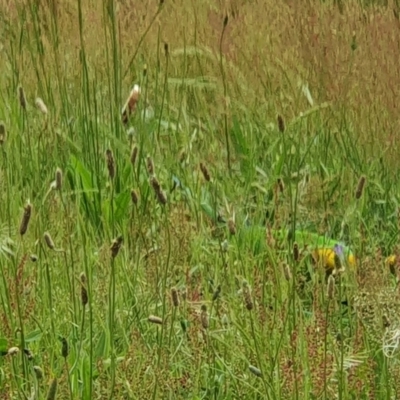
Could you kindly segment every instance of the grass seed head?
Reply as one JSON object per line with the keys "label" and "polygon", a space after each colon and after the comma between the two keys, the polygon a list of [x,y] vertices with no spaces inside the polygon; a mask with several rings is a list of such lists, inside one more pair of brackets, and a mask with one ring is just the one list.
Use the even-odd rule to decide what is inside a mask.
{"label": "grass seed head", "polygon": [[227,25],[229,20],[229,18],[227,14],[224,18],[223,23],[223,24],[224,29]]}
{"label": "grass seed head", "polygon": [[334,298],[335,290],[335,279],[333,275],[332,274],[328,276],[327,291],[327,296],[329,300],[332,300]]}
{"label": "grass seed head", "polygon": [[24,208],[24,211],[23,216],[21,222],[19,231],[21,236],[23,236],[27,231],[29,223],[31,217],[32,207],[30,203],[28,202]]}
{"label": "grass seed head", "polygon": [[44,235],[44,239],[49,249],[53,250],[55,249],[55,245],[51,236],[48,232],[45,232]]}
{"label": "grass seed head", "polygon": [[155,170],[154,163],[151,157],[149,156],[148,155],[146,162],[147,170],[149,175],[152,176],[155,174]]}
{"label": "grass seed head", "polygon": [[160,204],[165,205],[167,202],[167,196],[165,192],[163,191],[159,182],[155,176],[152,176],[150,179],[150,183],[153,189]]}
{"label": "grass seed head", "polygon": [[87,306],[86,305],[88,302],[88,294],[86,286],[87,279],[85,274],[83,271],[80,275],[81,291],[81,302],[83,306]]}
{"label": "grass seed head", "polygon": [[236,226],[235,222],[231,217],[228,221],[228,227],[229,231],[232,236],[236,234]]}
{"label": "grass seed head", "polygon": [[292,276],[289,264],[286,263],[284,266],[283,271],[284,269],[284,275],[286,280],[289,281],[292,279]]}
{"label": "grass seed head", "polygon": [[138,203],[138,194],[136,190],[134,189],[132,189],[131,192],[131,197],[132,203],[136,206]]}
{"label": "grass seed head", "polygon": [[254,308],[254,305],[252,300],[250,288],[247,282],[245,280],[242,285],[242,287],[244,302],[246,309],[250,311]]}
{"label": "grass seed head", "polygon": [[26,98],[24,90],[22,86],[19,86],[18,91],[19,102],[22,109],[26,110],[27,104]]}
{"label": "grass seed head", "polygon": [[12,356],[14,356],[18,354],[20,350],[19,349],[18,347],[12,347],[8,349],[7,354],[7,355]]}
{"label": "grass seed head", "polygon": [[176,288],[172,288],[171,290],[171,294],[172,302],[174,306],[175,307],[179,307],[180,302],[179,300],[179,296],[178,292]]}
{"label": "grass seed head", "polygon": [[168,43],[164,43],[164,51],[165,57],[168,57],[169,55],[169,48]]}
{"label": "grass seed head", "polygon": [[67,358],[69,353],[69,348],[67,340],[63,337],[61,340],[62,345],[61,354],[63,358]]}
{"label": "grass seed head", "polygon": [[148,318],[148,321],[155,324],[161,325],[163,324],[163,320],[159,317],[152,315],[151,314]]}
{"label": "grass seed head", "polygon": [[282,116],[280,115],[278,115],[277,120],[278,124],[278,128],[281,133],[284,133],[285,131],[285,123]]}
{"label": "grass seed head", "polygon": [[50,385],[49,390],[47,394],[46,400],[55,400],[56,398],[57,389],[58,381],[57,383],[57,378],[53,378],[53,379]]}
{"label": "grass seed head", "polygon": [[299,248],[297,243],[295,242],[293,246],[293,258],[295,262],[298,262],[300,258]]}
{"label": "grass seed head", "polygon": [[262,375],[261,370],[256,367],[252,365],[250,365],[249,368],[250,372],[257,376],[257,377],[261,377]]}
{"label": "grass seed head", "polygon": [[61,169],[59,168],[56,169],[55,178],[55,189],[57,190],[61,190],[62,186],[63,178],[63,174]]}
{"label": "grass seed head", "polygon": [[285,188],[283,180],[280,178],[278,178],[277,181],[278,187],[281,193],[283,193]]}
{"label": "grass seed head", "polygon": [[123,237],[122,236],[118,236],[118,237],[114,239],[110,247],[111,253],[112,258],[115,258],[118,254],[122,245],[123,241]]}
{"label": "grass seed head", "polygon": [[39,380],[43,379],[43,371],[41,367],[35,365],[34,367],[33,365],[33,370],[34,370],[37,380]]}
{"label": "grass seed head", "polygon": [[114,156],[112,150],[108,149],[106,151],[106,158],[107,166],[109,177],[112,181],[115,177],[115,161]]}
{"label": "grass seed head", "polygon": [[210,174],[207,167],[206,166],[206,165],[201,162],[200,165],[200,169],[203,175],[204,178],[208,183],[211,179]]}
{"label": "grass seed head", "polygon": [[35,104],[36,106],[42,114],[46,115],[48,114],[48,110],[46,105],[43,100],[39,97],[35,99]]}
{"label": "grass seed head", "polygon": [[366,181],[366,177],[365,176],[361,176],[358,183],[356,190],[355,197],[357,200],[361,198],[363,193]]}
{"label": "grass seed head", "polygon": [[6,139],[6,129],[5,124],[2,120],[0,123],[0,145],[3,145],[5,143]]}
{"label": "grass seed head", "polygon": [[209,325],[209,317],[206,305],[202,305],[201,308],[201,312],[200,316],[201,324],[203,328],[204,329],[208,329]]}
{"label": "grass seed head", "polygon": [[130,159],[130,163],[131,161],[132,166],[134,166],[137,158],[138,150],[138,148],[135,144],[132,149]]}

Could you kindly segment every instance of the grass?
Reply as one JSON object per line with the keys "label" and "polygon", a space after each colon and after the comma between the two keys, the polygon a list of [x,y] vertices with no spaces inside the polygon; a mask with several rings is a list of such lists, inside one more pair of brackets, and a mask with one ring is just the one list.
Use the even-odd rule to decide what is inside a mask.
{"label": "grass", "polygon": [[[34,0],[0,3],[0,122],[0,378],[1,399],[370,399],[391,399],[399,397],[399,299],[395,256],[390,270],[385,257],[398,254],[399,209],[398,150],[399,4],[358,1],[193,1],[80,1],[42,2]],[[356,256],[356,266],[327,278],[323,266],[312,262],[308,239],[317,235],[346,243]],[[121,110],[135,83],[141,92],[128,106],[134,108],[124,125]]]}

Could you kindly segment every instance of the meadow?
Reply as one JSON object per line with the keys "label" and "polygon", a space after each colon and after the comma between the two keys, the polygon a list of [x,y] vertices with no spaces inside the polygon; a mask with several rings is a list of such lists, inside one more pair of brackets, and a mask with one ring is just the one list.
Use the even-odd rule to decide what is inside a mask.
{"label": "meadow", "polygon": [[[400,1],[334,0],[86,0],[0,0],[0,399],[394,399],[400,397],[400,304],[398,259],[400,219],[399,196]],[[316,246],[330,249],[337,240],[352,251],[353,259],[332,253],[331,265],[316,252]]]}

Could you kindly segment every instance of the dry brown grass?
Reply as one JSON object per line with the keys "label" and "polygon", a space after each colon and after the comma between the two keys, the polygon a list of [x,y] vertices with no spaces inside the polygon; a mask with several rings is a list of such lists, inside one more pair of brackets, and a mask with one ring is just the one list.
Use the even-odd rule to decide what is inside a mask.
{"label": "dry brown grass", "polygon": [[[308,82],[316,104],[326,101],[331,102],[334,118],[332,123],[338,127],[339,117],[353,128],[364,144],[372,147],[376,140],[385,145],[395,143],[400,124],[397,100],[400,94],[400,24],[391,6],[362,8],[356,1],[347,1],[342,14],[336,6],[315,1],[275,1],[267,0],[245,1],[167,0],[142,44],[132,70],[125,79],[127,87],[135,80],[145,61],[150,67],[149,73],[154,75],[157,56],[163,61],[162,43],[168,43],[172,58],[169,72],[171,76],[182,76],[183,59],[175,51],[190,46],[207,49],[217,57],[224,16],[230,16],[221,51],[230,67],[228,75],[230,102],[233,111],[239,102],[246,108],[268,115],[273,121],[277,112],[282,113],[287,121],[306,109],[306,101],[297,88],[298,82]],[[116,2],[122,68],[124,72],[140,40],[159,7],[156,1],[133,2],[128,0]],[[56,12],[59,34],[58,60],[65,78],[78,80],[80,43],[76,2],[65,0],[58,3]],[[84,6],[84,37],[87,56],[91,67],[103,77],[106,55],[105,35],[110,36],[110,25],[102,2],[90,1]],[[41,39],[45,49],[46,74],[54,74],[55,55],[52,50],[51,9],[44,1],[37,1],[43,20]],[[210,75],[221,81],[217,60],[204,62],[199,66],[194,57],[187,65],[186,76]],[[23,83],[35,81],[27,45],[18,57],[18,63]],[[17,4],[2,0],[1,11],[13,23],[18,20]],[[24,29],[25,35],[33,37],[33,26],[28,17],[23,27],[19,23],[11,26],[14,32]],[[211,109],[223,111],[223,95],[216,93]]]}

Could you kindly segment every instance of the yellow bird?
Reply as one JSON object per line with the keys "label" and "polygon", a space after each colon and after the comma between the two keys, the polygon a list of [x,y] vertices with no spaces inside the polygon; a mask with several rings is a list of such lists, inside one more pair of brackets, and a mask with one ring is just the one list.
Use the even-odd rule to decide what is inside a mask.
{"label": "yellow bird", "polygon": [[[315,263],[324,267],[327,273],[331,273],[335,269],[341,270],[344,266],[342,263],[341,258],[337,251],[333,248],[318,248],[313,251],[312,256]],[[355,256],[350,252],[345,259],[347,261],[347,265],[351,267],[355,267],[356,263]]]}

